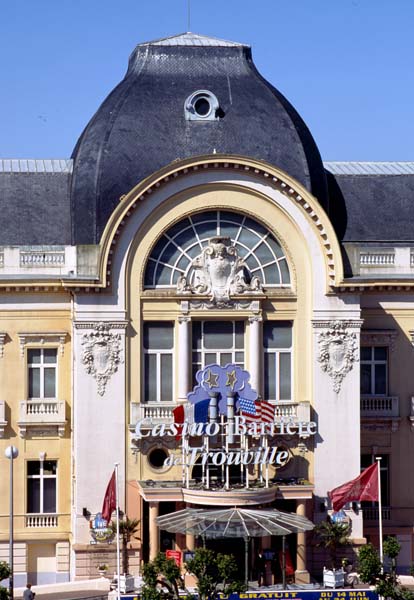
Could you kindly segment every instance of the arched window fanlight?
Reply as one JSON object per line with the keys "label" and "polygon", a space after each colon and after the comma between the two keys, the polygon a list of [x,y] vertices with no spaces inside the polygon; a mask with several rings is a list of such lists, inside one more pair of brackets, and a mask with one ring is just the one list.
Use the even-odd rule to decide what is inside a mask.
{"label": "arched window fanlight", "polygon": [[258,278],[261,284],[268,288],[290,286],[290,276],[286,258],[280,244],[269,230],[255,220],[244,215],[226,211],[209,211],[194,214],[181,220],[162,234],[152,251],[146,266],[144,284],[147,289],[176,287],[180,278],[184,277],[191,282],[195,261],[209,244],[211,238],[222,237],[229,238],[246,267],[250,278]]}

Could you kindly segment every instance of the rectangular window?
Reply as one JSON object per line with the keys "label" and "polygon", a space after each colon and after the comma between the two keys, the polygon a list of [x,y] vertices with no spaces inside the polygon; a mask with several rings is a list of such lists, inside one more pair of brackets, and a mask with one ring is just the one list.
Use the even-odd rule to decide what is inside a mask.
{"label": "rectangular window", "polygon": [[387,370],[388,372],[388,347],[368,346],[366,347],[361,347],[360,356],[360,367],[361,371],[360,382],[360,391],[361,395],[387,395],[388,391]]}
{"label": "rectangular window", "polygon": [[167,322],[145,322],[144,327],[144,393],[146,402],[173,402],[173,357],[174,335],[174,327],[173,323]]}
{"label": "rectangular window", "polygon": [[28,367],[28,397],[31,399],[44,399],[48,398],[52,399],[56,399],[57,365],[57,349],[45,349],[29,349],[27,353]]}
{"label": "rectangular window", "polygon": [[264,355],[264,391],[266,400],[284,401],[288,401],[292,399],[292,323],[285,321],[265,321],[263,331]]}
{"label": "rectangular window", "polygon": [[48,514],[57,512],[57,461],[28,461],[27,466],[27,513],[39,514]]}
{"label": "rectangular window", "polygon": [[192,350],[193,379],[195,383],[195,373],[199,370],[211,364],[217,364],[224,366],[231,363],[244,367],[244,321],[194,321],[192,327]]}

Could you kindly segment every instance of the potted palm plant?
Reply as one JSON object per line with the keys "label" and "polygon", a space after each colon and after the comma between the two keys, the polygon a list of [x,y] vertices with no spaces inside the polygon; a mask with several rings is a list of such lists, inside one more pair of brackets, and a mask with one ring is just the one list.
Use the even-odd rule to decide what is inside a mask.
{"label": "potted palm plant", "polygon": [[107,572],[109,568],[107,564],[103,563],[102,563],[98,565],[97,569],[101,577],[105,577]]}
{"label": "potted palm plant", "polygon": [[323,583],[325,587],[330,587],[334,588],[344,586],[345,580],[345,572],[338,560],[338,549],[343,547],[349,545],[350,525],[348,522],[340,522],[332,520],[328,515],[327,520],[320,523],[316,526],[315,531],[317,538],[316,546],[324,548],[329,553],[330,559],[330,568],[324,567],[323,574]]}
{"label": "potted palm plant", "polygon": [[[129,563],[128,544],[133,539],[140,539],[137,535],[140,525],[140,521],[136,519],[131,519],[125,515],[125,518],[119,521],[119,534],[122,547],[122,575],[120,575],[120,589],[122,593],[127,593],[134,590],[134,577],[129,574]],[[112,522],[111,527],[116,535],[116,523]]]}

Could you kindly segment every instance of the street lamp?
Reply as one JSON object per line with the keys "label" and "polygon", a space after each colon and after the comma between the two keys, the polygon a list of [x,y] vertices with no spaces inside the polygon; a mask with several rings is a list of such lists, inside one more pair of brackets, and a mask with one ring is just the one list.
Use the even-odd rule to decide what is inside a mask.
{"label": "street lamp", "polygon": [[9,563],[10,567],[9,586],[9,596],[10,600],[13,600],[14,596],[13,585],[13,540],[14,536],[13,527],[14,522],[13,499],[13,461],[18,455],[18,449],[14,446],[8,446],[5,451],[6,458],[10,460],[10,506],[9,513],[10,511],[9,522]]}

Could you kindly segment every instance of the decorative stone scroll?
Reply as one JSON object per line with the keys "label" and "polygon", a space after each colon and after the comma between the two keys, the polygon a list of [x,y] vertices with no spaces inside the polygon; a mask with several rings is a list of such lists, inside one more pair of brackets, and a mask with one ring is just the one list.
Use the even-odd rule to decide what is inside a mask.
{"label": "decorative stone scroll", "polygon": [[190,281],[183,275],[177,283],[177,293],[182,294],[209,295],[211,302],[218,305],[228,303],[232,295],[238,295],[246,293],[262,293],[262,284],[257,276],[251,277],[247,265],[239,255],[237,248],[231,245],[231,238],[218,236],[210,239],[208,244],[203,250],[200,255],[195,258],[192,264],[192,272]]}
{"label": "decorative stone scroll", "polygon": [[361,322],[338,321],[313,322],[314,327],[323,327],[327,329],[318,334],[318,353],[317,360],[320,362],[322,370],[328,374],[333,380],[333,389],[337,394],[340,392],[343,380],[347,374],[353,367],[354,363],[358,361],[358,339],[356,333],[348,330],[350,326],[361,326]]}
{"label": "decorative stone scroll", "polygon": [[83,347],[82,356],[82,361],[88,374],[92,375],[97,382],[98,394],[102,397],[105,393],[107,384],[112,375],[117,372],[118,366],[122,363],[121,352],[121,335],[112,333],[110,331],[112,324],[100,322],[92,325],[94,330],[92,332],[83,334],[81,343]]}

